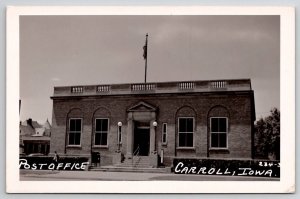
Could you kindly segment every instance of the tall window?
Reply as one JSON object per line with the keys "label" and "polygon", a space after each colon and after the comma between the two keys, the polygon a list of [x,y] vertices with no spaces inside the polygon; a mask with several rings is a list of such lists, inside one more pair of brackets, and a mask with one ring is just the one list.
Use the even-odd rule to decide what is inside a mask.
{"label": "tall window", "polygon": [[211,148],[227,148],[227,142],[228,124],[228,119],[225,117],[211,117],[210,120],[210,134],[211,132],[210,140]]}
{"label": "tall window", "polygon": [[102,146],[107,146],[107,140],[108,134],[109,122],[107,118],[102,118],[100,119],[96,119],[95,122],[95,145]]}
{"label": "tall window", "polygon": [[194,118],[188,117],[190,118],[187,117],[183,118],[179,118],[178,126],[179,132],[178,131],[179,136],[179,140],[178,145],[180,147],[193,147],[193,142],[194,124]]}
{"label": "tall window", "polygon": [[167,123],[163,123],[162,130],[162,144],[166,144],[167,142]]}
{"label": "tall window", "polygon": [[69,132],[68,141],[68,145],[80,145],[81,140],[82,124],[82,119],[80,118],[71,118],[69,121]]}

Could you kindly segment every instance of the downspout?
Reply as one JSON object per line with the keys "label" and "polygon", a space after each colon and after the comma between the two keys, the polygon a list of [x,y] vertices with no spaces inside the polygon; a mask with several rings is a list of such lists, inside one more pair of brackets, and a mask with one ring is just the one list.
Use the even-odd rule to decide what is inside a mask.
{"label": "downspout", "polygon": [[93,150],[92,152],[93,140],[93,134],[94,120],[94,115],[92,119],[92,124],[91,137],[90,147],[90,151],[91,165],[92,163],[92,154]]}
{"label": "downspout", "polygon": [[66,152],[67,148],[66,150],[67,143],[67,139],[68,135],[67,137],[68,133],[68,116],[67,114],[66,121],[66,127],[65,136],[65,140],[64,153],[66,156]]}

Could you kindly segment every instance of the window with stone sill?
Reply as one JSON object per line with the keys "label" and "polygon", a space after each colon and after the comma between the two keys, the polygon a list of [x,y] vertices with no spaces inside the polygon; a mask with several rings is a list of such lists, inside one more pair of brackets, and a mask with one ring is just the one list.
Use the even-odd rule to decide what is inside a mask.
{"label": "window with stone sill", "polygon": [[226,117],[211,117],[210,120],[210,148],[213,149],[227,149],[228,147],[228,118]]}
{"label": "window with stone sill", "polygon": [[194,118],[192,117],[179,117],[178,120],[178,147],[181,148],[192,148],[194,144],[193,145],[194,139],[193,141],[194,131]]}
{"label": "window with stone sill", "polygon": [[68,146],[79,146],[81,145],[81,141],[82,125],[82,119],[80,118],[70,118],[69,121],[69,125],[68,142]]}
{"label": "window with stone sill", "polygon": [[109,120],[108,118],[107,118],[96,118],[95,121],[95,125],[94,142],[94,146],[107,147],[108,145],[107,139],[108,139]]}

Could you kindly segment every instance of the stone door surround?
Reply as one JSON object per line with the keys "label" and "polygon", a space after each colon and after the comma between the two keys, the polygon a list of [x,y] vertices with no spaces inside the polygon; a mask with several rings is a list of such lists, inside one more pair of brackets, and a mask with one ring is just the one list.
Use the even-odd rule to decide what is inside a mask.
{"label": "stone door surround", "polygon": [[156,114],[157,108],[145,102],[141,101],[127,110],[127,148],[126,157],[128,158],[132,158],[134,139],[134,122],[149,122],[150,130],[150,145],[149,154],[151,157],[151,154],[156,154],[156,145],[155,141],[156,133],[155,128],[152,123],[156,121]]}

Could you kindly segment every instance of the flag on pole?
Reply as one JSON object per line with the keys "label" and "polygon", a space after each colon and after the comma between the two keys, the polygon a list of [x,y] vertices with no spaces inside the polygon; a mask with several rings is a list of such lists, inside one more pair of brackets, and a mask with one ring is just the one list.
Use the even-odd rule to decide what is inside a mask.
{"label": "flag on pole", "polygon": [[143,45],[143,49],[144,51],[143,56],[146,61],[147,57],[147,46],[148,40],[147,42],[148,38],[148,32],[146,35],[146,41],[144,47]]}

